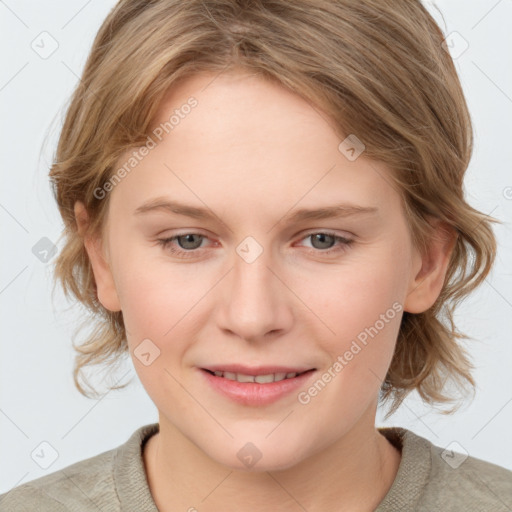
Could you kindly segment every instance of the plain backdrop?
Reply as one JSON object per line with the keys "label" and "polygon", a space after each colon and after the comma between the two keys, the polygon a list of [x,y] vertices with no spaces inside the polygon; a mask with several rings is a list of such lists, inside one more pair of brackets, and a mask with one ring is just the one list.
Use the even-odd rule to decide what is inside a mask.
{"label": "plain backdrop", "polygon": [[[46,178],[67,102],[77,82],[97,30],[115,2],[111,0],[55,0],[43,2],[7,0],[0,2],[0,33],[3,51],[0,84],[0,99],[2,126],[1,147],[0,218],[2,238],[0,273],[1,342],[0,367],[0,492],[120,445],[141,425],[158,421],[157,411],[139,381],[129,358],[120,367],[117,375],[133,382],[123,391],[111,391],[98,400],[85,399],[74,387],[71,374],[73,359],[72,337],[81,312],[67,304],[58,288],[52,297],[52,244],[57,244],[63,227]],[[474,375],[478,385],[475,400],[466,402],[454,416],[444,416],[423,405],[415,394],[385,423],[379,410],[377,425],[401,425],[443,447],[456,446],[474,456],[512,469],[512,445],[510,438],[512,419],[512,171],[512,67],[510,62],[512,5],[511,0],[441,0],[436,3],[443,17],[430,2],[426,4],[444,31],[462,81],[474,123],[475,152],[465,180],[468,200],[474,207],[503,221],[495,230],[499,243],[498,257],[492,274],[476,293],[459,307],[456,319],[460,329],[471,337],[467,345],[477,370]]]}

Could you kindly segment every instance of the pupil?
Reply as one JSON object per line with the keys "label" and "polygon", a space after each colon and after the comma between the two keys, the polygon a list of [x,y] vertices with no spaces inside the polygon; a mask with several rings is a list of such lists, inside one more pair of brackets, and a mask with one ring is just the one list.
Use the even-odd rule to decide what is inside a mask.
{"label": "pupil", "polygon": [[[200,246],[202,237],[200,235],[190,234],[186,234],[188,235],[183,235],[178,238],[179,245],[183,248],[186,249],[194,249],[199,247]],[[193,239],[194,235],[199,237],[199,242],[194,242]],[[185,239],[185,243],[184,244],[180,241],[184,239]],[[191,246],[189,245],[187,244],[191,244]]]}
{"label": "pupil", "polygon": [[[334,238],[330,235],[329,235],[321,233],[313,235],[313,246],[316,248],[323,249],[327,249],[331,247],[334,240]],[[323,246],[317,247],[315,246],[315,242],[319,241],[321,245],[322,243],[326,244],[326,238],[327,240],[327,246]]]}

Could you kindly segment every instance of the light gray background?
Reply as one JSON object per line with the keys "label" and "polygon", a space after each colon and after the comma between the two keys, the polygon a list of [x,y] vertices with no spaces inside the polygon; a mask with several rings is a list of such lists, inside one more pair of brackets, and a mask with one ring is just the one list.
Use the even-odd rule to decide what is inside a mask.
{"label": "light gray background", "polygon": [[[49,188],[47,174],[68,98],[77,82],[96,31],[115,1],[39,1],[0,1],[0,30],[3,52],[0,83],[2,171],[0,194],[0,217],[2,236],[0,275],[1,338],[0,381],[0,492],[120,445],[138,426],[157,421],[157,412],[137,378],[129,358],[116,375],[135,379],[125,391],[108,393],[99,400],[87,400],[74,388],[71,373],[73,354],[71,339],[81,312],[67,306],[58,288],[52,299],[51,262],[45,264],[32,253],[33,246],[44,236],[57,244],[62,223]],[[458,327],[471,336],[469,348],[476,367],[477,398],[453,416],[444,417],[423,406],[417,396],[412,396],[386,424],[408,427],[443,448],[455,441],[469,454],[512,469],[512,445],[510,438],[512,419],[512,242],[511,230],[512,210],[512,67],[510,62],[512,5],[511,0],[441,0],[436,3],[445,18],[427,4],[447,35],[455,31],[461,35],[448,36],[474,121],[476,140],[474,156],[466,177],[467,198],[473,206],[506,222],[495,228],[499,241],[499,252],[494,271],[477,293],[465,302],[457,314]],[[59,44],[55,52],[43,59],[30,45],[42,52],[51,50],[52,38]],[[58,455],[52,463],[52,449],[40,443],[47,441]],[[378,425],[385,425],[379,412]],[[465,42],[470,46],[462,54]]]}

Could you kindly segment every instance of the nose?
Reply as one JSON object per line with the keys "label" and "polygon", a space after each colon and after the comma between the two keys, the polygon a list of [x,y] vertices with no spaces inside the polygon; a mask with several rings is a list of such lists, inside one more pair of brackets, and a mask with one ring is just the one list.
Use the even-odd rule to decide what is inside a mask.
{"label": "nose", "polygon": [[226,333],[237,336],[249,341],[267,340],[290,330],[293,320],[292,300],[293,296],[284,283],[285,279],[279,273],[278,266],[272,262],[268,251],[263,251],[254,261],[250,262],[237,254],[235,255],[232,269],[223,281],[221,291],[222,298],[217,312],[219,327]]}

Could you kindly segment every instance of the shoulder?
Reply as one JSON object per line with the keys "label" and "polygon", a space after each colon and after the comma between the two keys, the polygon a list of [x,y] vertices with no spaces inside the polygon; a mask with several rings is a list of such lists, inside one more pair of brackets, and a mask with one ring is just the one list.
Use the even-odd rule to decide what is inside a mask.
{"label": "shoulder", "polygon": [[512,471],[491,463],[468,455],[461,446],[442,448],[430,443],[431,465],[430,477],[425,492],[425,501],[429,504],[436,505],[447,511],[458,510],[462,503],[476,512],[507,512],[512,510]]}
{"label": "shoulder", "polygon": [[113,476],[113,464],[116,450],[113,449],[90,458],[80,461],[48,475],[36,479],[14,488],[6,493],[0,495],[0,510],[7,512],[31,512],[36,510],[42,512],[67,512],[71,510],[97,510],[102,503],[114,503],[115,491]]}
{"label": "shoulder", "polygon": [[158,511],[152,497],[147,483],[143,457],[143,446],[147,439],[159,430],[159,423],[153,423],[138,428],[126,442],[115,448],[75,463],[53,473],[18,486],[0,496],[0,511],[5,512],[63,512],[78,511],[83,512],[94,511],[117,512],[130,509]]}
{"label": "shoulder", "polygon": [[397,474],[391,488],[375,512],[391,512],[402,511],[429,512],[436,510],[447,512],[457,512],[469,510],[473,512],[512,512],[512,471],[488,462],[469,456],[460,444],[452,443],[446,448],[442,448],[409,430],[399,427],[387,427],[378,429],[402,454]]}

